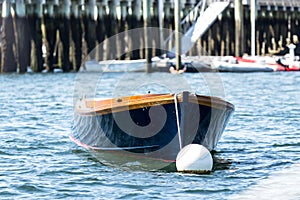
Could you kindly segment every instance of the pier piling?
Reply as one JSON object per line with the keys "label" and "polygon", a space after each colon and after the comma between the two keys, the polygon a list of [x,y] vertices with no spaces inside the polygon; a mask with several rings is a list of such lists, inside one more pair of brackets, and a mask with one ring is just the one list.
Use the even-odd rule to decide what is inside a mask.
{"label": "pier piling", "polygon": [[61,69],[62,67],[63,72],[69,72],[70,70],[70,50],[69,52],[70,46],[70,0],[64,0],[60,8],[58,19],[59,20],[57,23],[58,25],[59,37],[61,41],[62,45],[62,56],[61,61],[62,59],[62,64]]}
{"label": "pier piling", "polygon": [[[129,17],[128,22],[129,29],[132,29],[139,28],[143,27],[142,12],[141,14],[142,6],[142,0],[133,0],[131,4],[132,13]],[[141,53],[139,48],[136,49],[132,47],[141,47],[141,43],[143,40],[143,38],[141,34],[140,36],[140,32],[136,32],[135,35],[129,35],[129,49],[131,50],[130,59],[140,59],[141,57]]]}
{"label": "pier piling", "polygon": [[53,72],[54,68],[54,55],[56,44],[56,31],[57,31],[54,13],[54,6],[56,7],[57,9],[57,5],[55,6],[54,3],[55,2],[48,2],[47,7],[47,11],[44,15],[44,22],[46,33],[45,32],[47,44],[47,56],[46,61],[47,59],[47,65],[48,69],[46,69],[50,72]]}
{"label": "pier piling", "polygon": [[243,8],[242,1],[243,0],[234,0],[235,8],[234,7],[235,15],[234,13],[235,17],[235,56],[241,56],[244,51],[243,40],[244,42],[244,33],[243,26],[244,20],[243,22],[244,16]]}
{"label": "pier piling", "polygon": [[96,26],[96,36],[98,44],[100,44],[98,47],[98,58],[99,60],[103,60],[104,58],[104,52],[103,43],[105,39],[106,29],[105,22],[106,10],[106,2],[101,2],[97,4],[98,12],[98,18]]}
{"label": "pier piling", "polygon": [[87,46],[87,52],[89,55],[91,59],[95,59],[95,52],[94,50],[96,46],[96,27],[97,13],[95,13],[96,4],[96,0],[88,0],[87,4],[85,6],[86,8],[83,17],[84,34],[85,38],[84,36]]}
{"label": "pier piling", "polygon": [[118,23],[116,7],[118,2],[115,0],[111,0],[109,1],[108,2],[109,12],[106,18],[106,20],[105,25],[107,33],[106,31],[107,38],[111,38],[108,40],[106,48],[107,52],[107,60],[111,60],[118,59],[117,57],[116,59],[117,51],[117,43],[116,38],[112,38],[111,37],[115,36],[118,32]]}
{"label": "pier piling", "polygon": [[15,28],[16,32],[15,37],[17,38],[16,43],[16,54],[17,66],[19,69],[19,73],[23,73],[27,72],[27,67],[30,66],[30,38],[28,26],[29,28],[29,26],[26,14],[26,6],[24,0],[16,0],[16,5]]}
{"label": "pier piling", "polygon": [[73,67],[75,71],[79,71],[81,65],[82,59],[82,32],[83,34],[81,23],[81,19],[79,15],[79,5],[75,3],[72,3],[71,6],[70,26],[72,40],[74,45],[72,49],[72,51],[73,59],[72,57],[73,63]]}
{"label": "pier piling", "polygon": [[42,37],[43,39],[41,25],[42,25],[43,7],[44,2],[38,0],[35,2],[30,3],[32,4],[27,4],[28,18],[30,32],[31,42],[32,40],[31,47],[31,60],[30,65],[33,69],[33,71],[37,72],[41,72],[43,69],[43,63],[44,65],[42,49],[43,44]]}
{"label": "pier piling", "polygon": [[2,4],[2,31],[1,38],[2,36],[1,51],[2,58],[1,62],[2,66],[1,68],[1,72],[16,72],[17,70],[17,64],[15,58],[15,54],[13,49],[15,48],[15,33],[13,23],[13,19],[10,11],[11,5],[10,0],[4,0]]}

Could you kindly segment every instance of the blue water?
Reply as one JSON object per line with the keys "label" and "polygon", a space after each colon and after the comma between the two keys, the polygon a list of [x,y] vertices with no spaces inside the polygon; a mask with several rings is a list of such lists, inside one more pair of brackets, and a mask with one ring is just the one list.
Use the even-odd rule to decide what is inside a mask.
{"label": "blue water", "polygon": [[[68,137],[71,132],[73,105],[73,97],[77,82],[75,81],[78,74],[73,73],[65,74],[61,73],[51,74],[0,74],[0,199],[35,199],[39,198],[52,199],[65,198],[120,199],[235,199],[257,198],[268,195],[275,199],[280,196],[272,196],[281,188],[285,199],[300,199],[299,193],[285,192],[284,188],[288,187],[291,191],[296,191],[300,184],[299,178],[300,146],[300,72],[282,73],[251,73],[247,74],[225,73],[202,79],[208,75],[196,74],[183,74],[168,85],[169,75],[156,73],[151,75],[136,74],[144,80],[127,90],[131,92],[147,92],[147,90],[154,90],[147,80],[156,77],[161,81],[157,90],[175,90],[179,87],[189,87],[199,93],[209,93],[223,97],[235,105],[236,109],[217,147],[215,156],[219,161],[214,171],[207,175],[186,174],[165,172],[132,171],[104,166],[92,157],[90,153],[72,143]],[[97,86],[97,97],[113,95],[120,91],[126,92],[127,79],[120,81],[120,74],[103,74]],[[117,82],[124,86],[116,90]],[[286,169],[292,176],[286,176]],[[270,185],[275,182],[277,188]],[[271,181],[278,177],[278,181]],[[267,188],[265,182],[269,184]]]}

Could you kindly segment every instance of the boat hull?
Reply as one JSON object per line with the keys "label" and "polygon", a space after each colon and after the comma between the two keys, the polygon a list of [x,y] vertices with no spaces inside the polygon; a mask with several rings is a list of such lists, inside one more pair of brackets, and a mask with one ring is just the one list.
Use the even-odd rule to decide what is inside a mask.
{"label": "boat hull", "polygon": [[139,168],[144,168],[149,170],[160,169],[175,162],[178,153],[182,147],[191,143],[200,144],[211,150],[215,148],[224,130],[230,116],[234,109],[231,104],[205,96],[205,103],[201,103],[196,95],[188,94],[185,101],[183,96],[182,101],[177,103],[176,100],[168,101],[163,101],[155,105],[140,107],[142,108],[127,109],[119,111],[119,109],[114,109],[110,112],[100,113],[95,110],[95,112],[75,112],[72,140],[79,145],[91,150],[96,157],[103,163],[121,166],[134,165],[132,163],[138,164]]}

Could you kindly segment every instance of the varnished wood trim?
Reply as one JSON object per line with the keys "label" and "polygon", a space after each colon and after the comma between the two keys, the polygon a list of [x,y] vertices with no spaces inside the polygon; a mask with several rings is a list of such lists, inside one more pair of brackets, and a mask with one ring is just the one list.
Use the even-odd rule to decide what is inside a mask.
{"label": "varnished wood trim", "polygon": [[[132,110],[141,108],[161,105],[172,104],[174,103],[174,94],[146,94],[142,95],[131,96],[116,98],[97,100],[90,99],[86,99],[81,100],[81,102],[76,105],[76,112],[82,115],[106,114],[130,110]],[[189,99],[187,100],[191,103],[194,103],[214,108],[221,109],[231,108],[234,109],[233,105],[219,98],[199,95],[189,94]],[[183,98],[182,93],[177,94],[178,102],[182,102]]]}

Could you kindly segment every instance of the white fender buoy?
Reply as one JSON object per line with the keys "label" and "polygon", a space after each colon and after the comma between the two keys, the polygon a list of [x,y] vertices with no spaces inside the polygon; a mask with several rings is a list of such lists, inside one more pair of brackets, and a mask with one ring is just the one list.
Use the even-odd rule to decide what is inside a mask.
{"label": "white fender buoy", "polygon": [[181,149],[176,158],[176,166],[178,171],[180,172],[201,173],[206,173],[211,171],[213,166],[213,160],[211,155],[208,149],[201,145],[197,144],[190,144]]}

